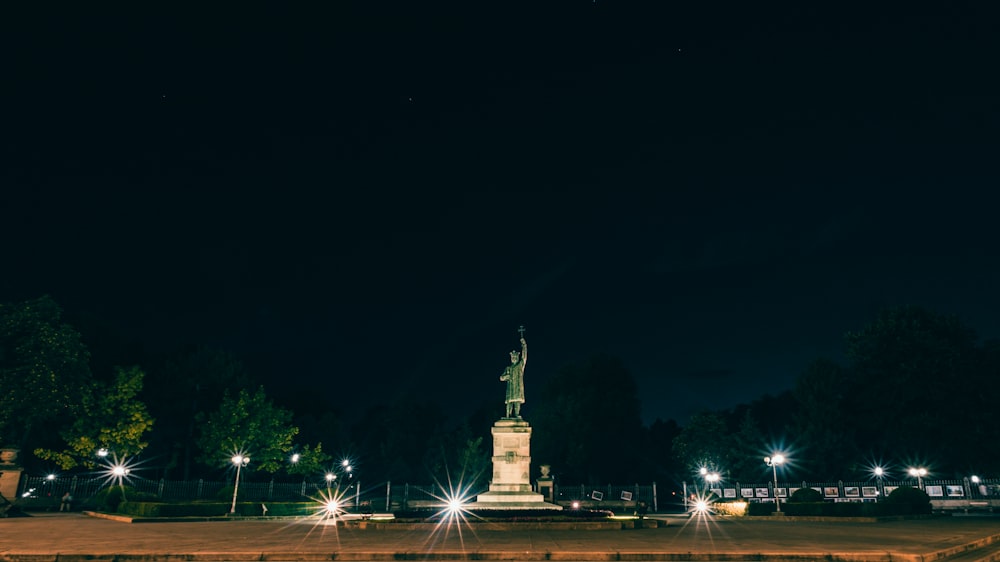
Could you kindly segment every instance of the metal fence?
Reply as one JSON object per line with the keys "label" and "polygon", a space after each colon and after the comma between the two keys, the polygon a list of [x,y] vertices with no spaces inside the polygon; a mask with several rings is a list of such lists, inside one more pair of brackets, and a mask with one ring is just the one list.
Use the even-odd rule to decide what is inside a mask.
{"label": "metal fence", "polygon": [[[922,487],[933,501],[954,500],[1000,500],[1000,479],[963,479],[955,480],[870,480],[866,481],[749,483],[734,482],[698,483],[682,483],[683,495],[679,498],[673,496],[659,497],[656,484],[554,485],[553,500],[564,506],[580,501],[588,507],[631,507],[643,501],[653,512],[665,509],[672,503],[680,503],[691,496],[711,492],[722,499],[741,499],[753,502],[772,502],[777,498],[784,500],[800,488],[814,488],[827,500],[835,502],[876,501],[901,486]],[[457,492],[435,485],[394,484],[385,482],[365,487],[360,480],[352,482],[344,488],[327,488],[324,484],[271,482],[239,482],[240,501],[318,501],[336,494],[351,510],[396,511],[419,505],[445,504]],[[38,504],[56,503],[68,491],[78,503],[85,503],[100,491],[118,483],[103,477],[55,477],[23,476],[18,491],[19,498]],[[232,481],[175,481],[129,478],[124,484],[135,491],[169,501],[228,500],[232,493]],[[469,500],[486,489],[461,490]]]}
{"label": "metal fence", "polygon": [[753,502],[773,502],[776,498],[784,500],[801,488],[811,488],[819,492],[825,500],[836,502],[855,502],[876,501],[887,496],[896,489],[904,486],[922,488],[932,500],[962,499],[967,500],[992,499],[1000,498],[1000,479],[982,479],[975,476],[961,479],[945,480],[911,479],[899,480],[876,479],[863,481],[811,482],[745,483],[685,484],[684,497],[709,491],[723,499],[741,499]]}

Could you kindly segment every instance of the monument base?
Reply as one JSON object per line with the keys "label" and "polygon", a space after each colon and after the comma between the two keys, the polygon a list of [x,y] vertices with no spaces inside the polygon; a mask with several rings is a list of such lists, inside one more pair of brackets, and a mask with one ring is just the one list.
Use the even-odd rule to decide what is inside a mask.
{"label": "monument base", "polygon": [[495,423],[492,429],[493,439],[493,475],[488,492],[479,495],[474,503],[468,505],[467,509],[478,510],[562,510],[561,506],[546,502],[543,494],[533,492],[529,481],[530,467],[530,446],[531,426],[521,418],[503,418]]}
{"label": "monument base", "polygon": [[530,492],[496,492],[490,491],[477,496],[476,501],[465,506],[468,510],[551,510],[555,511],[562,510],[562,506],[546,502],[542,494]]}

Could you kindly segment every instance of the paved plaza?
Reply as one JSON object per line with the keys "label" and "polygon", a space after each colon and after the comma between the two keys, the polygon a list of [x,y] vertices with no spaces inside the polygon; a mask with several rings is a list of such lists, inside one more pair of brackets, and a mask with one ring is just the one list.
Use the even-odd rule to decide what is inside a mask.
{"label": "paved plaza", "polygon": [[305,520],[246,520],[195,522],[154,522],[132,523],[91,517],[81,513],[42,513],[29,517],[0,519],[0,561],[77,562],[97,560],[188,561],[448,560],[568,560],[593,561],[630,560],[870,560],[877,561],[974,560],[993,559],[1000,544],[1000,519],[989,517],[940,517],[920,520],[869,522],[812,522],[788,520],[668,518],[666,525],[655,529],[587,530],[530,529],[484,523],[437,528],[332,526]]}

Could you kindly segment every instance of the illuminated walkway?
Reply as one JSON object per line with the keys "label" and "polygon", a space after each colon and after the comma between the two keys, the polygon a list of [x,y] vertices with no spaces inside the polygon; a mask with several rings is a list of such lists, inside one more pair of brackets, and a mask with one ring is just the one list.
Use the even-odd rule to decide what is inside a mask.
{"label": "illuminated walkway", "polygon": [[258,561],[375,560],[570,560],[593,561],[624,560],[886,560],[940,560],[972,547],[984,547],[970,558],[967,552],[961,560],[975,560],[1000,546],[1000,517],[944,517],[912,521],[856,522],[815,522],[727,519],[716,521],[680,518],[671,519],[667,526],[655,529],[573,531],[545,529],[530,530],[483,523],[445,529],[381,529],[319,525],[307,520],[246,520],[207,522],[160,522],[130,523],[89,517],[80,513],[42,513],[31,517],[0,519],[0,561],[79,562],[86,560]]}

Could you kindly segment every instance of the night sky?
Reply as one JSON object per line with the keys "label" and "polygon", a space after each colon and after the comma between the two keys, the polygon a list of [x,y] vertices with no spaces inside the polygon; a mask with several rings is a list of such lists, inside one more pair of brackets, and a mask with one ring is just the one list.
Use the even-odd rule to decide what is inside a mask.
{"label": "night sky", "polygon": [[844,331],[862,328],[883,307],[912,303],[959,317],[984,338],[1000,338],[998,241],[1000,90],[996,76],[997,31],[992,16],[957,7],[924,12],[828,11],[813,7],[588,1],[544,3],[333,2],[331,6],[233,10],[27,13],[12,16],[3,114],[0,302],[50,295],[73,317],[157,353],[199,343],[233,351],[277,394],[327,392],[331,403],[355,413],[373,404],[440,396],[463,411],[494,400],[502,413],[503,385],[498,380],[523,323],[530,349],[525,417],[531,419],[532,394],[561,366],[604,352],[620,357],[639,383],[644,420],[677,418],[787,390],[812,359],[842,359]]}

